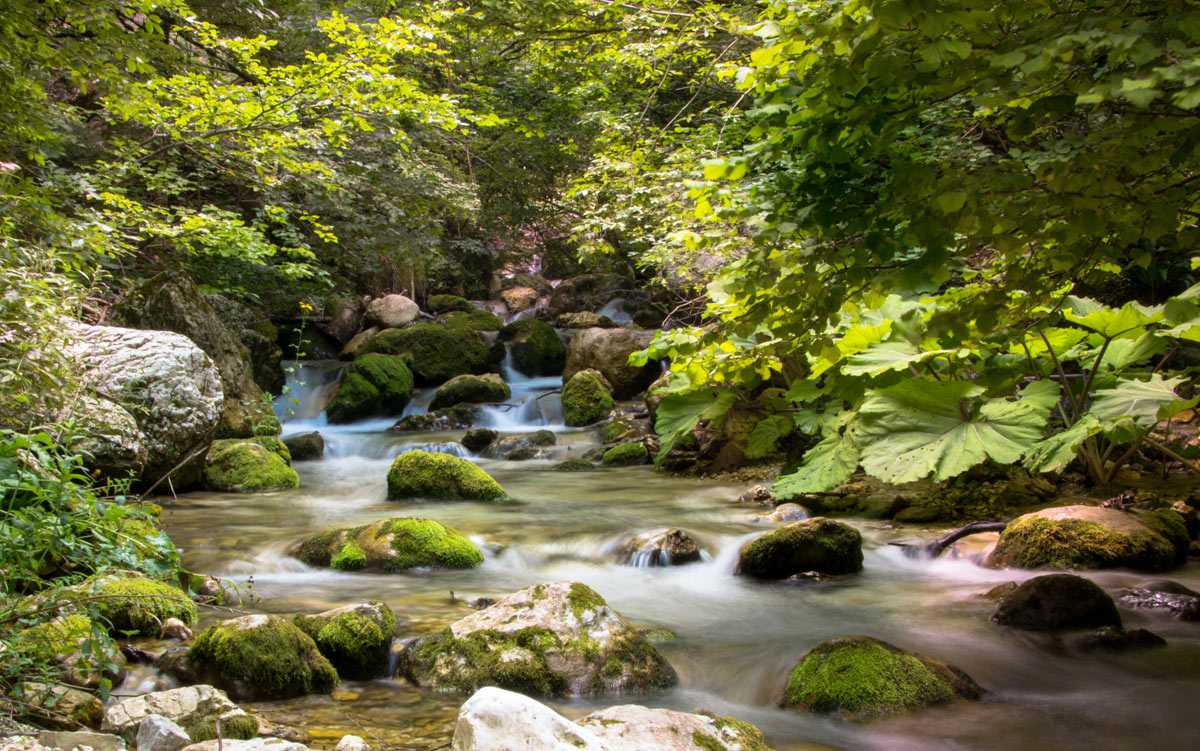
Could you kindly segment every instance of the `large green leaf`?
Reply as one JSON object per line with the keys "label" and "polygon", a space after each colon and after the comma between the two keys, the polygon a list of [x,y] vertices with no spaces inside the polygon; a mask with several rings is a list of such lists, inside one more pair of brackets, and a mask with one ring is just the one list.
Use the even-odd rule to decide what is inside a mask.
{"label": "large green leaf", "polygon": [[1180,400],[1174,389],[1184,382],[1184,378],[1165,379],[1159,374],[1153,374],[1147,382],[1121,378],[1113,388],[1101,389],[1096,392],[1090,413],[1101,421],[1114,421],[1124,417],[1132,418],[1143,427],[1151,427],[1159,421],[1159,409]]}
{"label": "large green leaf", "polygon": [[1086,415],[1067,430],[1057,433],[1039,442],[1028,451],[1024,464],[1032,472],[1057,472],[1065,468],[1076,457],[1078,448],[1088,438],[1102,432],[1102,427],[1097,419],[1091,415]]}
{"label": "large green leaf", "polygon": [[[1136,337],[1117,338],[1111,341],[1106,349],[1100,364],[1101,370],[1110,373],[1119,373],[1139,363],[1144,362],[1164,352],[1168,342],[1153,333],[1148,332]],[[1089,368],[1094,360],[1094,355],[1085,360]]]}
{"label": "large green leaf", "polygon": [[939,349],[941,350],[921,351],[906,340],[875,343],[864,350],[853,354],[842,368],[844,374],[853,376],[862,375],[875,375],[894,370],[903,370],[913,364],[920,363],[939,356],[955,354],[956,350]]}
{"label": "large green leaf", "polygon": [[657,457],[660,461],[703,420],[717,420],[724,417],[731,407],[737,400],[737,394],[729,389],[711,387],[687,394],[667,394],[663,396],[656,410],[655,430],[662,437],[663,445]]}
{"label": "large green leaf", "polygon": [[1135,302],[1130,302],[1115,310],[1090,299],[1071,296],[1067,298],[1063,311],[1064,316],[1067,320],[1095,331],[1106,337],[1114,337],[1136,330],[1163,319],[1162,309],[1143,306]]}
{"label": "large green leaf", "polygon": [[745,453],[746,457],[752,459],[761,458],[774,451],[777,441],[787,435],[794,432],[797,426],[791,414],[773,414],[764,418],[757,423],[748,438]]}
{"label": "large green leaf", "polygon": [[1059,385],[1049,381],[1037,381],[1025,388],[1021,399],[1014,401],[1002,399],[977,400],[984,390],[975,384],[959,381],[938,382],[913,379],[886,389],[869,392],[860,410],[862,420],[860,433],[861,463],[867,472],[887,482],[900,483],[930,477],[939,480],[951,478],[990,458],[1001,464],[1013,463],[1040,440],[1048,415],[1058,399]]}
{"label": "large green leaf", "polygon": [[785,499],[801,494],[827,491],[849,480],[859,466],[859,451],[854,442],[853,431],[848,430],[843,434],[832,433],[805,453],[803,465],[796,471],[779,477],[773,485],[773,491],[779,499]]}

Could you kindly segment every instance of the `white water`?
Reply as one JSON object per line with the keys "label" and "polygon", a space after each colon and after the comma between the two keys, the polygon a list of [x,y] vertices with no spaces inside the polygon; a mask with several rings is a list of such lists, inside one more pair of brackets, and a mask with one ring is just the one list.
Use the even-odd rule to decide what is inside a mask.
{"label": "white water", "polygon": [[625,298],[615,298],[610,301],[598,311],[598,315],[606,316],[618,325],[624,325],[633,322],[632,316],[621,307],[625,302]]}

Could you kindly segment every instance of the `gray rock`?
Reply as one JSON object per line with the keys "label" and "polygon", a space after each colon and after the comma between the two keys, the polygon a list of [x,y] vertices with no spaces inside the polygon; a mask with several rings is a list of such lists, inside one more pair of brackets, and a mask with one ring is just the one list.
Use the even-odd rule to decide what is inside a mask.
{"label": "gray rock", "polygon": [[579,720],[577,724],[594,733],[608,751],[744,751],[766,748],[765,740],[760,731],[751,725],[728,718],[704,714],[693,714],[663,709],[655,709],[637,705],[621,705],[595,712]]}
{"label": "gray rock", "polygon": [[[125,699],[109,707],[103,719],[102,731],[119,735],[131,743],[135,740],[142,721],[150,715],[160,715],[186,728],[193,728],[220,720],[223,729],[247,724],[254,719],[231,701],[224,692],[209,685],[196,685],[165,691],[150,693]],[[188,734],[194,737],[195,733],[189,729]]]}
{"label": "gray rock", "polygon": [[184,747],[189,745],[193,742],[185,730],[172,720],[157,714],[152,714],[145,717],[138,727],[136,742],[137,751],[178,751]]}
{"label": "gray rock", "polygon": [[[141,435],[141,476],[145,482],[153,482],[195,451],[204,449],[213,440],[222,412],[224,396],[219,376],[209,357],[187,338],[175,333],[78,324],[70,324],[74,340],[70,350],[79,358],[84,378],[91,381],[94,390],[122,406],[135,420]],[[198,478],[204,457],[198,454],[193,462],[172,476],[177,488]]]}
{"label": "gray rock", "polygon": [[355,735],[345,735],[339,741],[335,747],[334,751],[371,751],[370,745],[366,743],[364,739]]}
{"label": "gray rock", "polygon": [[323,459],[324,441],[319,432],[314,431],[285,437],[283,441],[290,453],[293,461],[311,461]]}
{"label": "gray rock", "polygon": [[540,430],[533,433],[512,435],[497,439],[485,448],[482,453],[484,457],[496,459],[520,460],[531,458],[536,455],[536,449],[556,444],[556,437],[552,431]]}
{"label": "gray rock", "polygon": [[701,560],[701,553],[693,538],[681,529],[668,529],[635,536],[620,546],[618,556],[626,564],[641,568],[680,565]]}
{"label": "gray rock", "polygon": [[85,747],[98,751],[125,751],[126,747],[125,741],[121,737],[109,734],[86,732],[44,731],[38,735],[39,742],[46,748],[60,749],[64,751],[71,751]]}
{"label": "gray rock", "polygon": [[412,300],[402,295],[392,294],[373,300],[366,308],[364,319],[365,323],[368,327],[395,328],[403,326],[415,320],[419,314],[419,306]]}
{"label": "gray rock", "polygon": [[751,517],[750,521],[755,522],[786,522],[797,521],[809,518],[807,511],[800,505],[792,503],[784,503],[777,507],[772,511],[768,513],[760,514]]}
{"label": "gray rock", "polygon": [[587,328],[579,330],[572,338],[567,348],[567,357],[563,378],[564,384],[577,372],[590,368],[598,370],[613,387],[613,396],[617,399],[628,399],[646,389],[659,377],[661,370],[656,362],[640,367],[628,365],[628,358],[631,353],[641,348],[638,339],[630,332],[624,329]]}

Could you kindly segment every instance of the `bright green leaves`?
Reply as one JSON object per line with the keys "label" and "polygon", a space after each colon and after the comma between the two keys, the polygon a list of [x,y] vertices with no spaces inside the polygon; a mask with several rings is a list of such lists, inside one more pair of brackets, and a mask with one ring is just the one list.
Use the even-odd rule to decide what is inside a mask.
{"label": "bright green leaves", "polygon": [[918,364],[940,356],[951,356],[957,354],[955,350],[937,350],[921,351],[906,341],[890,341],[875,344],[851,356],[842,368],[844,374],[853,376],[866,375],[875,375],[894,370],[904,370]]}
{"label": "bright green leaves", "polygon": [[858,468],[860,458],[858,449],[851,437],[834,434],[825,438],[806,453],[804,463],[797,471],[779,477],[773,485],[773,490],[779,498],[786,499],[800,494],[826,491],[848,481]]}
{"label": "bright green leaves", "polygon": [[1131,301],[1115,311],[1091,299],[1072,296],[1068,297],[1062,313],[1068,321],[1092,330],[1108,338],[1114,338],[1139,329],[1163,319],[1163,312],[1159,309],[1148,308]]}
{"label": "bright green leaves", "polygon": [[660,460],[689,436],[701,421],[710,421],[716,428],[737,400],[737,395],[733,390],[716,388],[706,388],[687,394],[677,394],[669,393],[663,396],[656,410],[655,430],[662,438],[662,448],[658,456]]}
{"label": "bright green leaves", "polygon": [[1175,390],[1184,382],[1183,378],[1164,379],[1160,374],[1153,374],[1148,381],[1120,379],[1114,388],[1101,389],[1097,391],[1090,413],[1099,420],[1115,421],[1124,418],[1131,418],[1144,428],[1150,428],[1160,420],[1160,410],[1167,409],[1181,401]]}
{"label": "bright green leaves", "polygon": [[978,400],[983,388],[967,382],[936,382],[911,380],[890,388],[870,393],[860,408],[863,468],[870,474],[890,483],[901,483],[924,478],[949,479],[989,459],[1004,464],[1016,462],[1041,438],[1050,409],[1057,399],[1058,385],[1048,382],[1037,382],[1028,386],[1019,400],[994,399]]}

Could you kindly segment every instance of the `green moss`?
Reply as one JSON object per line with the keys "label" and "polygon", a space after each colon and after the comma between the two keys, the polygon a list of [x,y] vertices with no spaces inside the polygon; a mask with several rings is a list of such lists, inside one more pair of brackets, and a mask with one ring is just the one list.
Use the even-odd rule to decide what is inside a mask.
{"label": "green moss", "polygon": [[387,669],[390,650],[396,627],[395,615],[387,605],[373,601],[370,608],[348,610],[331,618],[297,615],[292,622],[313,639],[318,648],[336,668],[340,677],[353,680],[369,680],[383,675]]}
{"label": "green moss", "polygon": [[826,641],[808,653],[791,673],[784,696],[783,706],[825,714],[839,712],[858,719],[908,712],[921,707],[952,702],[956,696],[954,689],[944,677],[915,655],[869,637],[843,637]]}
{"label": "green moss", "polygon": [[561,398],[565,425],[577,427],[592,424],[606,417],[614,406],[614,400],[608,388],[593,374],[585,371],[577,373],[568,380],[563,389]]}
{"label": "green moss", "polygon": [[693,744],[704,751],[728,751],[728,748],[715,739],[703,733],[698,729],[693,731],[692,738]]}
{"label": "green moss", "polygon": [[291,457],[289,449],[278,436],[257,436],[248,438],[240,438],[220,439],[213,442],[209,449],[209,453],[219,453],[240,443],[252,443],[263,447],[280,457],[286,464],[291,465]]}
{"label": "green moss", "polygon": [[[426,681],[431,679],[440,687],[469,692],[484,686],[495,686],[533,695],[564,696],[569,688],[566,676],[549,668],[544,655],[548,649],[559,646],[559,639],[547,629],[532,627],[512,634],[505,634],[492,630],[477,631],[460,639],[453,636],[449,629],[419,641],[412,655],[414,666]],[[436,666],[444,661],[458,664],[459,670],[434,673]]]}
{"label": "green moss", "polygon": [[[258,720],[252,716],[247,714],[227,718],[220,721],[220,737],[227,739],[249,740],[257,737],[259,730]],[[183,728],[194,744],[217,739],[217,719],[206,718],[187,725]]]}
{"label": "green moss", "polygon": [[1000,564],[1032,569],[1050,568],[1059,569],[1094,569],[1124,567],[1145,571],[1164,571],[1175,565],[1176,549],[1167,538],[1153,531],[1132,535],[1110,529],[1098,523],[1076,519],[1054,519],[1034,517],[1016,521],[1005,529],[989,560]]}
{"label": "green moss", "polygon": [[1184,565],[1188,558],[1188,551],[1191,541],[1183,518],[1178,512],[1168,509],[1145,511],[1139,519],[1148,527],[1161,535],[1171,543],[1175,550],[1174,565]]}
{"label": "green moss", "polygon": [[494,374],[478,376],[468,374],[455,377],[438,388],[429,407],[434,410],[463,403],[503,402],[511,396],[510,387]]}
{"label": "green moss", "polygon": [[337,391],[326,410],[327,419],[333,423],[342,423],[378,415],[399,414],[409,402],[414,386],[414,375],[410,367],[410,357],[381,354],[364,354],[356,359],[347,367]]}
{"label": "green moss", "polygon": [[458,532],[433,520],[414,518],[392,519],[381,526],[376,538],[390,533],[392,537],[390,544],[393,554],[385,566],[386,570],[400,570],[429,566],[452,569],[464,569],[476,567],[484,560],[482,554],[470,540]]}
{"label": "green moss", "polygon": [[599,594],[589,587],[581,583],[576,582],[571,584],[567,599],[572,612],[577,619],[582,619],[582,615],[589,610],[598,610],[607,606],[606,602]]}
{"label": "green moss", "polygon": [[337,672],[325,657],[321,655],[313,639],[292,624],[277,616],[246,616],[213,625],[197,638],[188,652],[188,658],[200,674],[226,690],[245,698],[285,698],[307,694],[331,692],[338,682]]}
{"label": "green moss", "polygon": [[486,370],[488,363],[488,355],[485,342],[478,333],[461,326],[448,326],[436,323],[420,323],[401,329],[390,329],[382,332],[364,344],[364,349],[369,352],[397,355],[407,353],[412,355],[412,368],[416,386],[436,386],[462,373],[479,373]]}
{"label": "green moss", "polygon": [[446,294],[430,296],[426,302],[426,308],[435,315],[450,312],[464,312],[469,313],[477,310],[469,301],[464,298],[458,296]]}
{"label": "green moss", "polygon": [[439,409],[423,415],[409,415],[398,421],[391,429],[397,432],[454,430],[470,428],[478,417],[479,413],[479,406],[471,403],[460,403],[450,407]]}
{"label": "green moss", "polygon": [[741,550],[738,566],[738,574],[763,579],[780,579],[810,571],[836,575],[854,573],[862,569],[862,539],[858,531],[848,525],[820,517],[790,523],[748,543]]}
{"label": "green moss", "polygon": [[87,616],[79,614],[66,615],[20,630],[12,639],[11,645],[17,652],[30,655],[42,661],[51,661],[57,656],[70,654],[78,649],[80,642],[92,636],[92,623]]}
{"label": "green moss", "polygon": [[499,331],[504,325],[502,320],[494,314],[488,311],[472,309],[468,312],[454,312],[438,317],[445,325],[453,327],[463,327],[478,331]]}
{"label": "green moss", "polygon": [[345,529],[339,529],[317,535],[305,540],[294,554],[301,561],[311,566],[328,567],[332,565],[332,556],[343,547],[347,534]]}
{"label": "green moss", "polygon": [[599,433],[599,437],[602,443],[607,444],[613,443],[620,439],[624,434],[632,430],[639,430],[639,426],[631,420],[621,419],[615,419],[602,427]]}
{"label": "green moss", "polygon": [[729,746],[722,747],[726,751],[731,746],[740,746],[740,751],[771,751],[762,732],[755,725],[729,717],[718,716],[708,712],[701,712],[706,716],[713,718],[715,727],[720,735],[724,736],[729,734],[725,731],[731,731],[735,738]]}
{"label": "green moss", "polygon": [[594,471],[598,468],[591,462],[581,459],[572,459],[561,462],[552,468],[557,471],[568,472]]}
{"label": "green moss", "polygon": [[514,366],[520,372],[528,376],[551,376],[561,374],[565,366],[566,358],[566,350],[554,329],[546,323],[530,318],[523,318],[504,326],[500,331],[500,340],[511,343],[511,350]]}
{"label": "green moss", "polygon": [[330,559],[328,566],[335,569],[350,571],[360,570],[366,566],[367,561],[365,552],[355,539],[350,539],[345,542],[335,555]]}
{"label": "green moss", "polygon": [[207,454],[202,476],[203,484],[210,490],[226,492],[264,492],[299,487],[299,478],[295,471],[277,454],[256,443],[240,440],[231,443],[221,442],[221,446],[214,445]]}
{"label": "green moss", "polygon": [[500,485],[484,471],[469,461],[448,455],[416,451],[411,451],[397,457],[387,474],[388,500],[401,500],[415,498],[438,499],[461,499],[486,501],[503,500],[507,497]]}
{"label": "green moss", "polygon": [[109,622],[114,633],[135,632],[142,635],[156,637],[161,633],[161,624],[170,618],[176,618],[188,625],[196,624],[198,616],[197,607],[187,595],[179,589],[159,581],[137,577],[119,577],[111,576],[98,579],[93,589],[94,594],[104,597],[94,602],[100,615]]}
{"label": "green moss", "polygon": [[644,443],[639,441],[619,445],[605,451],[602,458],[602,464],[618,466],[645,464],[650,462],[649,452]]}

